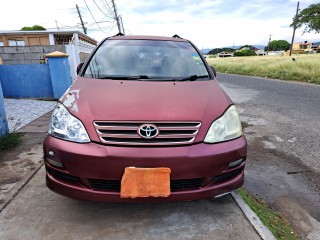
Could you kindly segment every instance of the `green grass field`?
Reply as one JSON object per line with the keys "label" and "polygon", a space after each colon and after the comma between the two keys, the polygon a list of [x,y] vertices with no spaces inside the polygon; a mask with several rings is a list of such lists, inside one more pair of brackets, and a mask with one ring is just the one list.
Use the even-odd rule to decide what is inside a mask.
{"label": "green grass field", "polygon": [[[211,58],[207,59],[208,63],[216,68],[217,72],[223,73],[227,73],[244,75],[270,78],[277,79],[299,81],[320,84],[320,54],[302,54],[304,55],[280,56],[265,56],[243,57],[215,58]],[[292,58],[297,59],[293,62]]]}

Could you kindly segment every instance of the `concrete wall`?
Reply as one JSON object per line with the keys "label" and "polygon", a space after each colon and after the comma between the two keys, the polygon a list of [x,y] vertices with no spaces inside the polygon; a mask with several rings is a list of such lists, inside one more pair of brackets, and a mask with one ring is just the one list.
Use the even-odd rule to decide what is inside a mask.
{"label": "concrete wall", "polygon": [[49,68],[49,64],[22,64],[18,65],[0,65],[0,82],[2,83],[3,93],[4,97],[15,98],[53,98],[53,92],[50,74]]}
{"label": "concrete wall", "polygon": [[57,51],[69,54],[68,62],[69,60],[70,75],[73,82],[76,78],[77,74],[76,73],[76,69],[79,63],[85,61],[90,54],[88,53],[77,53],[77,48],[73,45],[53,45],[51,46],[28,46],[4,47],[0,47],[0,59],[2,59],[2,64],[0,61],[0,64],[6,65],[23,64],[40,64],[40,58],[43,59],[46,54]]}
{"label": "concrete wall", "polygon": [[44,58],[44,55],[49,53],[51,52],[58,51],[66,53],[66,46],[64,45],[54,45],[50,46],[24,46],[4,47],[0,47],[0,56],[4,65],[19,64],[36,64],[40,63],[38,58]]}
{"label": "concrete wall", "polygon": [[70,68],[69,70],[68,56],[67,54],[59,52],[53,52],[55,53],[47,54],[50,72],[52,88],[53,88],[53,95],[55,99],[59,99],[64,93],[71,85]]}
{"label": "concrete wall", "polygon": [[54,52],[46,55],[48,58],[48,64],[31,64],[9,65],[0,65],[0,83],[2,84],[3,94],[4,97],[15,98],[46,98],[53,99],[51,98],[59,99],[66,90],[70,87],[71,83],[70,73],[67,54],[59,52]]}

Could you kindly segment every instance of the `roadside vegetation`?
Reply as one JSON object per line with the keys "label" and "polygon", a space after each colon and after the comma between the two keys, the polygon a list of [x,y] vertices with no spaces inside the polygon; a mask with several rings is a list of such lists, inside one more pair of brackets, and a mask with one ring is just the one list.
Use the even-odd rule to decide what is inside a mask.
{"label": "roadside vegetation", "polygon": [[320,84],[320,70],[319,66],[320,58],[320,54],[300,54],[302,55],[282,56],[262,56],[242,57],[214,58],[207,59],[208,63],[216,68],[217,72],[224,73],[236,74],[269,78],[287,80],[299,81]]}
{"label": "roadside vegetation", "polygon": [[16,147],[20,144],[21,140],[21,134],[16,132],[11,132],[4,136],[5,137],[0,138],[0,150],[1,152],[7,150],[12,149]]}
{"label": "roadside vegetation", "polygon": [[266,227],[272,232],[276,239],[281,240],[297,240],[301,239],[294,231],[287,220],[277,213],[273,211],[268,207],[266,203],[251,196],[244,188],[241,188],[237,190],[237,191],[249,206],[257,215],[261,220]]}

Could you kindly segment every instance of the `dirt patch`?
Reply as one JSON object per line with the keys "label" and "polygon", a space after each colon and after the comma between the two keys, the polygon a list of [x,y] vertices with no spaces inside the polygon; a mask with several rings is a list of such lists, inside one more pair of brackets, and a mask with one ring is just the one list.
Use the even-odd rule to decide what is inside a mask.
{"label": "dirt patch", "polygon": [[0,205],[4,204],[6,198],[14,188],[18,184],[31,172],[41,165],[43,162],[42,143],[46,133],[23,133],[21,137],[21,144],[17,147],[13,149],[5,151],[0,153]]}
{"label": "dirt patch", "polygon": [[248,128],[249,127],[253,126],[253,125],[243,121],[241,122],[242,126],[242,127],[244,130]]}
{"label": "dirt patch", "polygon": [[9,184],[15,183],[19,181],[21,179],[19,178],[16,177],[12,178],[6,179],[0,182],[0,185]]}
{"label": "dirt patch", "polygon": [[[21,133],[21,143],[17,148],[6,151],[0,153],[0,164],[1,164],[5,161],[10,161],[16,159],[19,154],[21,153],[29,150],[36,145],[42,145],[42,143],[46,135],[46,133]],[[32,155],[34,153],[28,153]]]}

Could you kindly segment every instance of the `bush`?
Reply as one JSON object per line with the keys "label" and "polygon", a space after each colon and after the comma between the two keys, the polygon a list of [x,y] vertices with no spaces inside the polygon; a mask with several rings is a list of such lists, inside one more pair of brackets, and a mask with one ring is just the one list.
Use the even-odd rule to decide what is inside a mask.
{"label": "bush", "polygon": [[30,27],[28,26],[26,26],[21,29],[21,30],[26,31],[34,31],[47,30],[45,28],[39,25],[35,25]]}
{"label": "bush", "polygon": [[16,132],[11,132],[1,138],[0,139],[0,150],[2,151],[11,149],[16,147],[20,144],[21,140],[21,134]]}
{"label": "bush", "polygon": [[234,56],[255,56],[256,54],[253,50],[241,49],[243,50],[239,50],[234,53]]}

